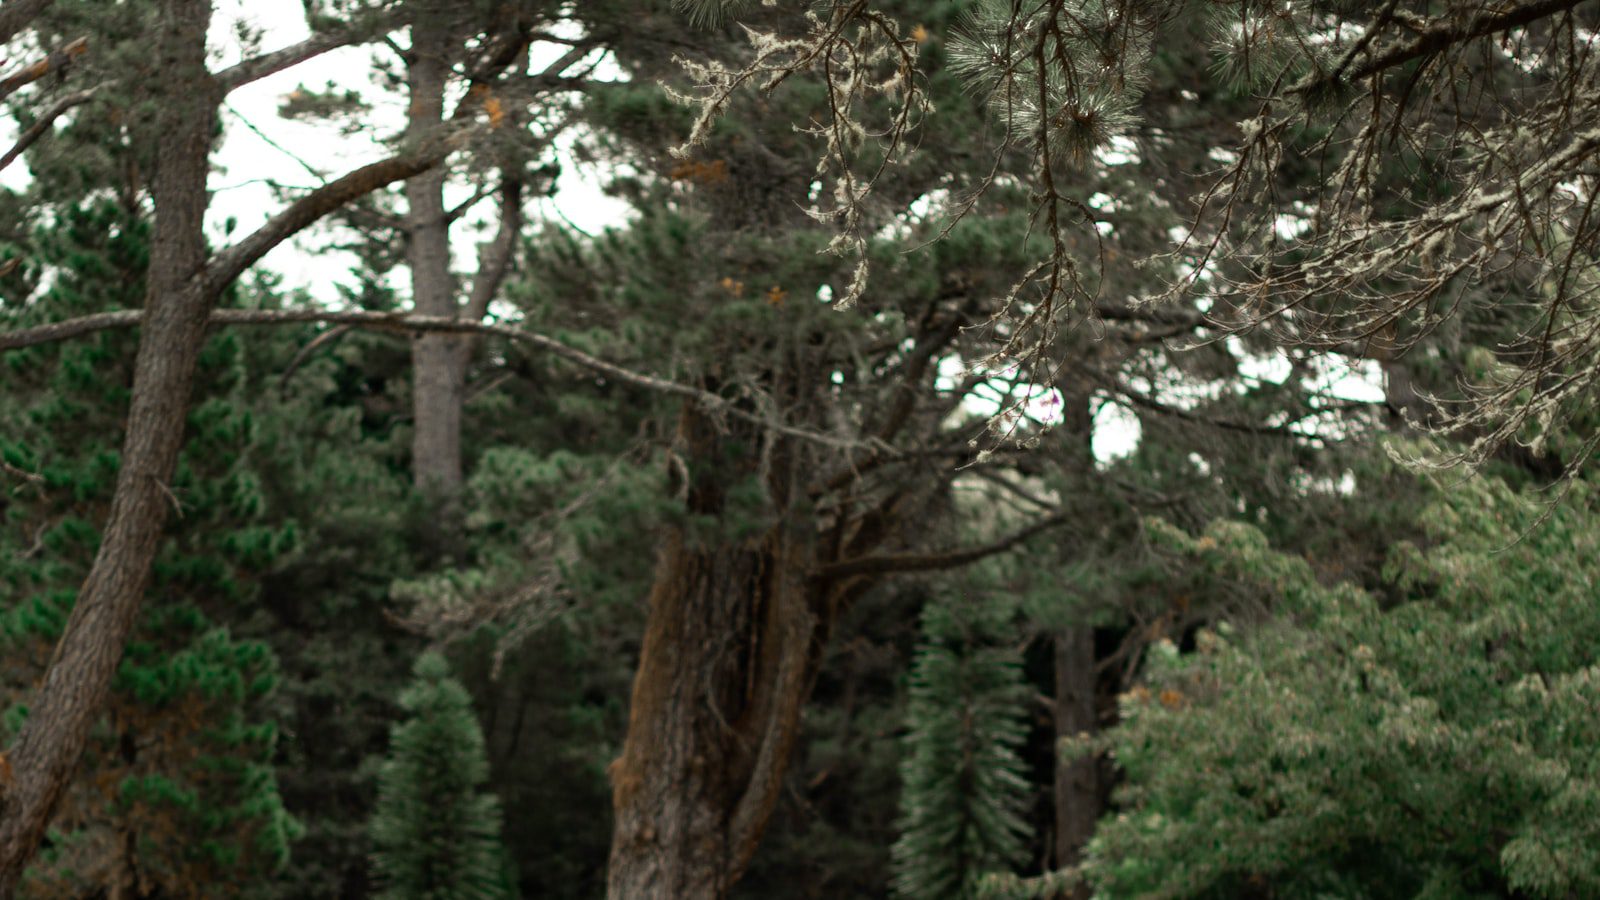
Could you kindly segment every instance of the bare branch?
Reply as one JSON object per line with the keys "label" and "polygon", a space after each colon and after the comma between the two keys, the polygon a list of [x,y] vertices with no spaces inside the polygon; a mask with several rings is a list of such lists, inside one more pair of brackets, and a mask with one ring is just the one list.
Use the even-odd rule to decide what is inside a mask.
{"label": "bare branch", "polygon": [[[770,430],[807,441],[843,449],[856,449],[867,445],[865,441],[819,433],[778,422],[733,406],[727,398],[703,389],[635,371],[590,355],[549,336],[506,325],[487,324],[449,317],[357,310],[329,310],[307,309],[266,310],[215,309],[208,320],[212,326],[245,325],[270,325],[321,322],[397,332],[448,332],[496,336],[542,350],[620,383],[689,399],[714,412],[747,421]],[[0,352],[78,337],[97,332],[140,325],[143,315],[142,310],[124,310],[91,315],[0,334]]]}
{"label": "bare branch", "polygon": [[332,344],[355,327],[347,324],[337,326],[322,333],[296,352],[287,365],[279,380],[279,391],[286,390],[293,375],[309,356],[320,347]]}
{"label": "bare branch", "polygon": [[55,120],[69,109],[87,102],[99,91],[104,88],[105,83],[87,89],[69,94],[61,98],[44,112],[33,125],[24,132],[10,150],[0,157],[0,170],[4,170],[41,137],[51,129]]}
{"label": "bare branch", "polygon": [[1067,522],[1072,518],[1064,512],[1043,518],[1022,529],[991,543],[968,548],[952,549],[922,554],[875,555],[844,560],[822,566],[812,572],[812,578],[819,580],[836,580],[851,577],[918,571],[932,571],[960,567],[1008,550],[1039,533]]}
{"label": "bare branch", "polygon": [[1317,89],[1336,79],[1354,82],[1422,57],[1438,53],[1452,46],[1528,24],[1580,5],[1585,0],[1537,0],[1508,8],[1486,5],[1484,11],[1464,22],[1442,22],[1426,29],[1411,43],[1390,49],[1342,72],[1338,70],[1310,78],[1290,90],[1301,93]]}
{"label": "bare branch", "polygon": [[352,201],[390,184],[409,178],[437,165],[464,143],[470,128],[452,128],[414,149],[355,170],[296,201],[241,241],[215,255],[205,272],[208,289],[213,295],[218,294],[242,273],[272,249],[325,216]]}
{"label": "bare branch", "polygon": [[0,81],[0,99],[4,99],[22,87],[50,74],[64,72],[76,58],[87,52],[88,42],[86,38],[77,38],[63,47],[51,52],[43,59],[18,71]]}
{"label": "bare branch", "polygon": [[364,22],[340,30],[315,35],[296,44],[243,61],[218,73],[216,77],[225,94],[245,85],[270,76],[335,49],[378,39],[399,21],[393,16]]}
{"label": "bare branch", "polygon": [[1147,304],[1138,306],[1099,300],[1094,307],[1094,313],[1098,318],[1109,321],[1127,321],[1183,327],[1187,329],[1201,328],[1214,324],[1208,316],[1195,309],[1161,305]]}
{"label": "bare branch", "polygon": [[521,182],[513,178],[506,181],[501,192],[501,222],[494,240],[481,248],[478,267],[464,313],[466,321],[477,322],[482,320],[511,267],[511,262],[522,223]]}
{"label": "bare branch", "polygon": [[[491,187],[486,185],[478,187],[470,197],[445,213],[445,224],[451,224],[458,220],[480,202],[494,191]],[[405,227],[403,222],[395,220],[393,227]]]}

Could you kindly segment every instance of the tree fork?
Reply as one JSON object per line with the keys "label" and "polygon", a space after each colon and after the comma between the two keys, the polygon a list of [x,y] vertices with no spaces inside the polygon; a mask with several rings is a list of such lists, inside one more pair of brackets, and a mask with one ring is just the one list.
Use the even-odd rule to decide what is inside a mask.
{"label": "tree fork", "polygon": [[[658,557],[645,633],[631,698],[628,731],[622,754],[610,766],[615,816],[607,895],[616,899],[723,898],[747,868],[775,806],[825,642],[844,599],[838,587],[808,577],[816,540],[782,519],[757,536],[696,543],[680,530],[668,536]],[[689,406],[681,415],[679,437],[689,460],[715,460],[722,435],[710,418]],[[697,512],[715,516],[724,506],[725,467],[692,465],[687,504]],[[766,479],[777,505],[795,493],[791,447],[772,452]]]}

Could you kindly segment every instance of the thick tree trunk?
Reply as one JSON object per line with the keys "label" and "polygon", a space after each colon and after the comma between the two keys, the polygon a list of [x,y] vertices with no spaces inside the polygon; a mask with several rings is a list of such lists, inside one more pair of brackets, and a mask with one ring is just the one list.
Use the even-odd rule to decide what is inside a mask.
{"label": "thick tree trunk", "polygon": [[153,188],[156,214],[149,269],[147,311],[140,342],[120,470],[111,509],[97,557],[84,584],[21,733],[7,757],[11,777],[0,785],[0,897],[11,897],[75,768],[91,727],[99,715],[127,637],[133,627],[173,495],[167,485],[180,451],[196,361],[205,336],[210,300],[202,274],[206,260],[202,223],[207,204],[206,181],[219,92],[205,65],[205,40],[211,12],[209,0],[164,0],[159,38],[160,70],[171,89],[160,96],[161,153]]}
{"label": "thick tree trunk", "polygon": [[611,768],[616,819],[608,879],[608,896],[617,900],[723,897],[743,873],[774,808],[814,673],[814,649],[822,631],[790,537],[782,529],[753,544],[700,549],[686,546],[681,536],[670,539],[659,563],[644,644],[633,690],[628,734],[623,753]]}
{"label": "thick tree trunk", "polygon": [[[1095,697],[1095,666],[1093,628],[1078,625],[1059,633],[1055,639],[1055,733],[1058,741],[1096,732]],[[1100,808],[1097,760],[1092,756],[1071,759],[1057,758],[1054,790],[1055,812],[1055,866],[1065,868],[1079,863],[1083,849],[1093,835]]]}
{"label": "thick tree trunk", "polygon": [[[612,764],[615,822],[608,878],[608,897],[618,900],[724,897],[747,867],[776,804],[805,703],[812,689],[821,649],[838,608],[840,594],[809,578],[813,542],[803,530],[781,523],[755,538],[695,547],[682,532],[669,536],[660,554],[631,702],[628,732],[621,756]],[[727,481],[729,473],[712,468],[705,485],[690,490],[690,507],[700,513],[715,513],[721,504],[714,481]],[[711,427],[688,412],[686,430]]]}
{"label": "thick tree trunk", "polygon": [[[463,484],[460,430],[464,394],[465,366],[459,336],[432,332],[413,339],[413,473],[416,486],[444,501],[455,496]],[[449,234],[443,197],[446,168],[440,165],[406,181],[404,192],[407,200],[407,260],[412,276],[414,312],[422,315],[453,317],[459,313],[450,266]],[[407,139],[418,142],[424,141],[441,125],[451,56],[450,31],[438,8],[426,5],[413,25],[411,55],[408,66],[410,100]]]}

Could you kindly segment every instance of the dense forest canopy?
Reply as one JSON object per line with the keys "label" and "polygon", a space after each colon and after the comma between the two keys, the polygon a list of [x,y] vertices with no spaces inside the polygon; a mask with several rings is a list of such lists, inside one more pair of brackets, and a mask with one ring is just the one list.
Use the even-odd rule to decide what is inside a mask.
{"label": "dense forest canopy", "polygon": [[[1600,896],[1600,612],[1593,597],[1595,386],[1600,5],[1591,0],[1213,0],[822,0],[806,3],[711,0],[308,0],[300,10],[243,2],[235,19],[208,0],[3,0],[0,94],[10,126],[0,211],[0,897],[1542,897]],[[241,229],[218,190],[217,147],[232,130],[274,131],[228,105],[235,90],[282,84],[282,119],[371,142],[375,157],[337,173],[276,142],[316,183],[281,185]],[[262,259],[289,243],[317,258],[351,260],[329,303],[290,288]],[[582,171],[629,211],[611,227],[583,231],[546,204]],[[352,71],[323,87],[295,77],[332,53]],[[275,45],[266,17],[304,22],[303,39]]]}

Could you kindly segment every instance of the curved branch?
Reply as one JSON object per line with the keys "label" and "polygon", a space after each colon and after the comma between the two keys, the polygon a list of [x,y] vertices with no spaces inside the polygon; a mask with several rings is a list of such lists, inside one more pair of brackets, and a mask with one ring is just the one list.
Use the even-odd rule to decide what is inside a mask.
{"label": "curved branch", "polygon": [[1352,83],[1422,57],[1439,53],[1454,45],[1529,24],[1580,5],[1585,0],[1535,0],[1521,5],[1484,12],[1461,23],[1445,23],[1426,29],[1413,42],[1392,48],[1342,72],[1338,70],[1310,78],[1292,88],[1293,92],[1307,92],[1337,80]]}
{"label": "curved branch", "polygon": [[432,168],[463,144],[469,129],[453,127],[415,149],[359,168],[295,201],[244,239],[215,255],[204,273],[208,291],[214,298],[247,269],[279,244],[350,202],[395,182],[404,180]]}
{"label": "curved branch", "polygon": [[478,266],[463,317],[469,321],[482,321],[511,267],[511,262],[522,223],[522,183],[514,177],[504,182],[501,193],[501,219],[499,229],[493,241],[480,248]]}
{"label": "curved branch", "polygon": [[[511,326],[487,324],[449,317],[357,310],[329,310],[307,309],[265,310],[213,309],[208,320],[212,326],[243,325],[269,325],[320,322],[399,332],[450,332],[496,336],[534,347],[623,384],[693,400],[706,408],[799,439],[843,449],[854,449],[873,445],[866,441],[820,433],[770,420],[732,405],[727,398],[703,389],[629,369],[583,352],[552,337]],[[78,337],[100,331],[139,325],[143,318],[143,310],[125,310],[95,314],[0,334],[0,352]]]}
{"label": "curved branch", "polygon": [[335,49],[378,39],[389,30],[388,26],[398,23],[400,17],[391,15],[349,26],[337,31],[315,34],[301,42],[245,60],[219,72],[216,77],[225,94],[245,85],[270,76]]}
{"label": "curved branch", "polygon": [[345,334],[352,330],[355,326],[346,324],[337,326],[322,333],[299,350],[291,359],[279,379],[279,391],[286,390],[293,375],[307,358],[320,347],[329,345],[337,341]]}
{"label": "curved branch", "polygon": [[102,84],[64,96],[43,113],[19,138],[10,150],[0,157],[0,170],[4,170],[53,126],[54,120],[71,108],[87,102],[106,85]]}
{"label": "curved branch", "polygon": [[989,544],[966,548],[945,550],[922,554],[904,554],[865,556],[840,561],[818,567],[810,574],[816,580],[836,580],[850,577],[919,571],[931,571],[960,567],[1011,549],[1029,538],[1050,528],[1066,523],[1072,517],[1065,513],[1059,513],[1039,520],[1022,529]]}

